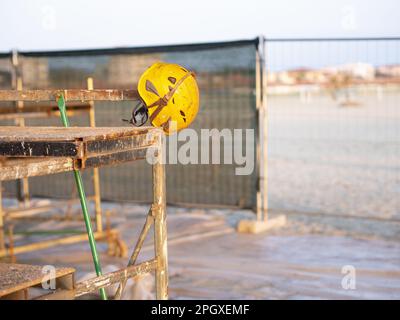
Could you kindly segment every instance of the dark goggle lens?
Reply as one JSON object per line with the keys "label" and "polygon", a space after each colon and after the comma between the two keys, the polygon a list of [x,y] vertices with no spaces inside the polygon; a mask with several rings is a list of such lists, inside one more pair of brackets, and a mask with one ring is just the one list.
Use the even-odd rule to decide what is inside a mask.
{"label": "dark goggle lens", "polygon": [[139,107],[134,109],[132,113],[132,123],[136,126],[141,126],[145,124],[147,122],[148,118],[148,111],[146,106],[142,104]]}
{"label": "dark goggle lens", "polygon": [[132,112],[132,116],[130,120],[124,119],[121,120],[131,123],[135,126],[141,126],[145,124],[147,122],[148,118],[148,111],[147,106],[142,103],[138,103],[140,104],[136,105]]}

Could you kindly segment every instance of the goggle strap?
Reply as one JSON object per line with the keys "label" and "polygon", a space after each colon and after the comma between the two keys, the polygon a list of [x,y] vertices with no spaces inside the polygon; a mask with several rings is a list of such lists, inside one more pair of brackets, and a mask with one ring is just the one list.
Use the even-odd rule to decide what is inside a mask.
{"label": "goggle strap", "polygon": [[181,84],[190,76],[193,76],[194,78],[194,73],[192,72],[188,72],[180,79],[178,81],[172,89],[163,97],[159,99],[152,104],[148,106],[148,108],[152,108],[156,106],[161,107],[159,106],[163,107],[167,105],[169,100],[171,99],[173,95]]}

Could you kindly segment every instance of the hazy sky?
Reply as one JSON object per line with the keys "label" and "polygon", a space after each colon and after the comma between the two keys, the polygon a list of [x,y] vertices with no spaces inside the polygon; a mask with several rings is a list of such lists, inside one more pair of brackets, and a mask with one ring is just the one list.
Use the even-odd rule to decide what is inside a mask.
{"label": "hazy sky", "polygon": [[147,45],[200,42],[249,38],[262,34],[268,37],[339,37],[366,36],[400,36],[400,0],[372,0],[368,1],[344,0],[327,1],[295,0],[275,0],[271,1],[253,0],[231,1],[205,0],[192,1],[188,0],[152,0],[138,1],[66,0],[62,1],[48,0],[25,1],[21,0],[0,0],[0,51],[7,51],[14,47],[23,50],[43,50]]}

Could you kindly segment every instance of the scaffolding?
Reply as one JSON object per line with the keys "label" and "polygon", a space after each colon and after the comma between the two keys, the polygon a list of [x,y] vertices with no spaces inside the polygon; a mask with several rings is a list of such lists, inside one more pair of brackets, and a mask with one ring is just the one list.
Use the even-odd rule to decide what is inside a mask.
{"label": "scaffolding", "polygon": [[[134,276],[155,270],[156,276],[156,299],[167,299],[168,295],[167,290],[168,279],[167,262],[167,246],[165,196],[165,180],[164,165],[162,161],[162,131],[157,128],[148,127],[142,128],[93,128],[89,127],[71,128],[45,127],[0,127],[0,157],[2,157],[0,175],[0,181],[20,179],[37,176],[110,165],[114,165],[142,159],[150,159],[152,166],[153,201],[144,227],[127,267],[121,270],[109,274],[101,275],[74,285],[66,296],[63,288],[60,292],[54,292],[49,298],[78,297],[88,293],[117,283],[121,284],[116,296],[120,297],[126,280]],[[134,90],[0,90],[0,101],[55,101],[62,94],[67,102],[109,101],[136,100],[139,94]],[[155,258],[135,265],[136,260],[148,231],[154,223],[154,242]],[[84,234],[67,239],[59,240],[50,240],[45,243],[37,244],[30,244],[22,248],[13,248],[14,254],[51,246],[88,240]],[[0,227],[3,227],[3,215],[0,211]],[[8,248],[3,248],[0,252],[5,255]],[[101,237],[100,233],[96,231],[95,236]]]}
{"label": "scaffolding", "polygon": [[[51,219],[58,220],[72,220],[71,211],[72,205],[79,201],[75,191],[73,194],[73,198],[59,202],[55,205],[48,204],[44,205],[34,205],[30,202],[29,181],[27,177],[16,180],[17,184],[17,196],[19,203],[18,208],[6,208],[2,206],[2,201],[0,201],[0,210],[3,216],[3,224],[9,221],[8,231],[9,243],[14,244],[13,236],[14,222],[22,220],[34,221],[50,219],[51,218],[41,217],[40,214],[65,206],[67,211],[61,216],[56,216],[53,212]],[[95,210],[94,220],[98,239],[102,240],[107,239],[109,246],[108,252],[113,255],[122,256],[126,256],[126,245],[120,239],[117,231],[108,227],[106,231],[103,230],[103,221],[101,203],[99,168],[93,168],[91,181],[93,186],[93,195],[86,198],[90,201],[93,201]],[[17,126],[24,127],[26,119],[38,119],[59,118],[59,111],[57,105],[54,103],[43,102],[32,105],[24,106],[24,101],[18,100],[13,107],[0,108],[0,120],[14,119]],[[95,127],[95,109],[93,100],[89,100],[84,102],[79,101],[68,103],[67,116],[71,117],[78,116],[88,116],[89,123],[90,127]],[[15,248],[12,244],[10,250],[6,251],[6,255],[10,255],[11,261],[15,261],[15,253],[24,252],[23,247]],[[93,78],[87,78],[87,90],[93,90]],[[17,76],[17,90],[22,91],[22,79]],[[4,248],[4,239],[0,238],[0,248]],[[69,236],[65,241],[69,242]]]}

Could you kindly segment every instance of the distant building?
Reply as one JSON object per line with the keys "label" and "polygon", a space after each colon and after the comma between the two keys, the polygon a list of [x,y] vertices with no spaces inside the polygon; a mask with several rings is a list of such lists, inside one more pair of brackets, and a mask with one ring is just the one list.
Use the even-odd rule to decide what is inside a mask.
{"label": "distant building", "polygon": [[269,87],[269,93],[282,94],[301,92],[316,92],[324,88],[349,85],[381,83],[379,84],[392,83],[400,83],[400,65],[389,65],[376,68],[372,65],[367,63],[357,62],[336,66],[328,67],[318,70],[307,68],[299,68],[290,70],[275,72],[269,72],[267,75],[267,83]]}
{"label": "distant building", "polygon": [[278,79],[277,74],[276,72],[267,72],[267,82],[268,84],[272,84],[272,85],[276,84]]}
{"label": "distant building", "polygon": [[307,84],[325,83],[327,81],[326,77],[322,71],[306,68],[297,68],[299,69],[294,69],[286,71],[271,73],[268,74],[267,80],[269,84],[284,85]]}
{"label": "distant building", "polygon": [[375,76],[375,68],[371,64],[358,62],[356,63],[352,63],[334,67],[329,67],[322,70],[326,73],[331,74],[342,73],[350,75],[353,78],[363,80],[370,81],[374,80]]}
{"label": "distant building", "polygon": [[378,77],[393,78],[400,78],[400,65],[385,65],[387,66],[382,66],[377,68],[376,72],[376,76]]}
{"label": "distant building", "polygon": [[279,72],[277,75],[277,79],[279,84],[282,84],[291,85],[296,83],[296,80],[293,74],[287,71],[282,71],[284,72]]}

